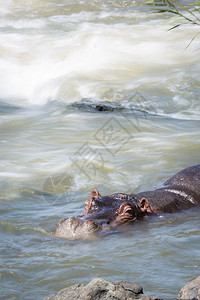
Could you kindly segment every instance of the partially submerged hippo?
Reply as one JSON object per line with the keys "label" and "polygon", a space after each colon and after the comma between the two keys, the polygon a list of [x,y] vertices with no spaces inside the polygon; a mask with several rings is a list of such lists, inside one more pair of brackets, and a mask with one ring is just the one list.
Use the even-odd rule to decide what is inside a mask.
{"label": "partially submerged hippo", "polygon": [[123,224],[128,224],[143,218],[150,214],[155,214],[160,212],[173,213],[185,209],[191,208],[200,204],[200,165],[196,165],[185,169],[176,174],[165,182],[162,187],[151,191],[142,192],[137,194],[130,194],[116,193],[109,196],[101,196],[97,190],[98,189],[93,189],[89,198],[85,203],[85,210],[82,216],[76,218],[62,219],[58,224],[55,234],[56,236],[71,239],[86,239],[94,237],[97,234],[116,227]]}

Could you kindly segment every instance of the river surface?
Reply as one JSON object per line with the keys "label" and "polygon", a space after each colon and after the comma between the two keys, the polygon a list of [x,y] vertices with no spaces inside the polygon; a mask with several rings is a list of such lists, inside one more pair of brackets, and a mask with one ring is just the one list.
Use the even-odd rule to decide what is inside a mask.
{"label": "river surface", "polygon": [[85,241],[72,241],[56,238],[52,234],[60,218],[80,215],[84,209],[84,202],[89,196],[91,190],[96,187],[102,195],[118,192],[131,193],[155,188],[172,175],[186,167],[200,163],[200,41],[197,37],[186,51],[185,48],[199,30],[196,26],[187,24],[171,31],[167,31],[171,25],[167,22],[169,15],[155,14],[150,7],[142,6],[142,1],[96,0],[92,1],[36,0],[0,0],[0,141],[1,145],[0,182],[0,299],[40,299],[75,283],[85,283],[96,277],[102,277],[107,280],[124,280],[137,282],[145,288],[143,292],[169,300],[174,300],[180,288],[188,281],[199,275],[200,261],[200,235],[199,208],[174,214],[163,214],[138,223],[122,232],[112,232],[97,240]]}

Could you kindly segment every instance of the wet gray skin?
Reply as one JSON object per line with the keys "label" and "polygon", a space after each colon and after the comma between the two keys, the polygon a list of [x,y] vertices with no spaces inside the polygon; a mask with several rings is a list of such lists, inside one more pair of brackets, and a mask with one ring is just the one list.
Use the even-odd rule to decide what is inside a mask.
{"label": "wet gray skin", "polygon": [[73,239],[85,239],[90,238],[101,232],[115,228],[117,226],[132,223],[137,220],[142,218],[147,215],[162,212],[173,213],[184,209],[188,209],[200,204],[200,190],[199,186],[200,178],[200,165],[189,167],[179,172],[166,181],[161,188],[158,188],[152,191],[148,191],[130,195],[118,193],[102,197],[99,193],[97,189],[93,189],[88,200],[85,203],[85,210],[82,216],[75,218],[64,219],[60,221],[56,230],[55,235],[61,237]]}
{"label": "wet gray skin", "polygon": [[129,196],[125,194],[114,194],[110,196],[101,197],[98,193],[98,198],[92,196],[95,190],[96,194],[96,189],[91,192],[91,197],[85,203],[86,206],[84,214],[76,218],[62,219],[58,224],[55,234],[57,237],[61,237],[69,239],[89,239],[93,238],[98,235],[98,234],[114,228],[117,226],[133,222],[143,216],[136,204],[131,201],[127,201]]}

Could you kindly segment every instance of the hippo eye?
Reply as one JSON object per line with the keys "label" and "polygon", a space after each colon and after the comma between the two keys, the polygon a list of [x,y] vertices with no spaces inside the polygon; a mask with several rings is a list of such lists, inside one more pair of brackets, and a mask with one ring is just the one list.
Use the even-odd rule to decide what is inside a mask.
{"label": "hippo eye", "polygon": [[132,209],[128,208],[125,212],[126,213],[132,214]]}

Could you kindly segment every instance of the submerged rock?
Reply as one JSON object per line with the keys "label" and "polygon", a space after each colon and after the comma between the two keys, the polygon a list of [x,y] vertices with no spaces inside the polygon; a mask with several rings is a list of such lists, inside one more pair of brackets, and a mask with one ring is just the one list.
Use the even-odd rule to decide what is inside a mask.
{"label": "submerged rock", "polygon": [[71,104],[71,107],[76,108],[87,111],[95,111],[106,112],[121,111],[127,109],[124,107],[119,103],[114,103],[106,101],[103,102],[99,101],[94,101],[87,99],[83,99],[79,102],[73,102],[75,103]]}
{"label": "submerged rock", "polygon": [[198,276],[198,277],[187,283],[179,292],[177,300],[200,300],[200,276]]}
{"label": "submerged rock", "polygon": [[143,294],[143,288],[139,285],[135,283],[123,281],[117,281],[113,282],[113,283],[100,278],[98,278],[93,280],[87,284],[76,284],[70,287],[65,288],[49,297],[45,300],[67,300],[71,299],[76,300],[116,300],[129,300],[133,299],[144,300],[162,300],[161,298],[151,297],[147,295]]}

